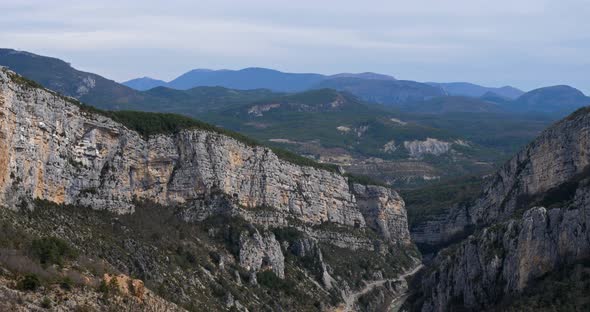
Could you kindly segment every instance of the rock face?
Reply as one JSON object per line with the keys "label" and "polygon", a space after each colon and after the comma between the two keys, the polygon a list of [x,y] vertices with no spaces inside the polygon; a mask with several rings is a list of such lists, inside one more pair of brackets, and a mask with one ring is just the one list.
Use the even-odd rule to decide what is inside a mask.
{"label": "rock face", "polygon": [[436,270],[425,277],[423,283],[427,299],[421,311],[447,311],[453,302],[462,302],[465,307],[476,310],[493,307],[504,296],[522,291],[531,282],[547,273],[560,267],[590,257],[590,232],[587,227],[590,222],[590,180],[584,180],[584,187],[578,189],[575,201],[569,208],[559,208],[549,209],[538,207],[527,210],[521,220],[512,220],[487,228],[479,235],[473,236],[458,246],[456,250],[438,256]]}
{"label": "rock face", "polygon": [[247,232],[243,232],[240,236],[240,252],[239,256],[240,260],[240,265],[248,270],[254,271],[267,270],[271,270],[280,278],[284,278],[284,257],[281,250],[281,246],[272,233],[267,233],[263,236],[257,230],[251,235]]}
{"label": "rock face", "polygon": [[473,223],[488,224],[505,219],[512,215],[515,210],[527,208],[527,198],[544,193],[561,185],[584,171],[590,164],[590,111],[586,109],[581,109],[546,130],[536,139],[521,151],[499,170],[484,189],[483,195],[470,210]]}
{"label": "rock face", "polygon": [[444,213],[422,223],[413,226],[410,230],[413,242],[417,244],[421,244],[425,246],[431,246],[433,247],[447,244],[459,238],[468,233],[471,226],[471,221],[466,207],[453,206],[446,209]]}
{"label": "rock face", "polygon": [[404,147],[408,152],[410,156],[415,158],[419,158],[427,154],[438,155],[436,156],[446,153],[450,150],[452,144],[448,142],[438,140],[438,139],[428,138],[423,141],[416,140],[412,141],[404,141]]}
{"label": "rock face", "polygon": [[317,240],[312,239],[308,238],[302,238],[293,243],[290,247],[290,251],[296,256],[300,258],[305,258],[312,262],[316,265],[317,269],[316,273],[320,275],[320,279],[323,285],[327,290],[332,288],[333,277],[329,274],[327,266],[324,261],[321,249],[318,245]]}
{"label": "rock face", "polygon": [[590,258],[590,172],[588,165],[590,161],[590,109],[581,109],[548,129],[498,171],[484,189],[483,195],[468,210],[470,222],[483,228],[459,244],[439,253],[422,281],[424,300],[422,311],[447,311],[459,306],[472,310],[489,309],[508,296],[520,293],[538,277],[578,261]]}
{"label": "rock face", "polygon": [[[124,213],[134,212],[133,198],[148,199],[164,205],[182,205],[194,208],[201,219],[216,212],[217,208],[203,204],[203,199],[219,193],[231,198],[232,209],[241,208],[246,211],[258,207],[272,207],[276,212],[286,214],[305,223],[314,224],[329,222],[352,226],[365,227],[367,222],[357,199],[346,178],[338,174],[310,167],[302,167],[280,159],[268,148],[252,147],[221,134],[202,130],[185,130],[173,135],[154,135],[147,139],[104,116],[86,112],[56,94],[14,82],[12,73],[3,68],[0,75],[0,202],[9,207],[17,205],[28,198],[37,198],[65,204],[77,204]],[[399,218],[398,222],[391,220],[385,236],[394,241],[409,241],[402,201],[395,192],[389,191],[369,209],[380,209],[391,218]],[[382,206],[393,202],[399,205]]]}
{"label": "rock face", "polygon": [[390,189],[377,186],[366,186],[358,184],[353,184],[353,192],[357,199],[357,204],[368,226],[376,230],[388,240],[397,240],[410,241],[409,232],[406,230],[407,226],[407,220],[405,207],[403,201],[399,195]]}

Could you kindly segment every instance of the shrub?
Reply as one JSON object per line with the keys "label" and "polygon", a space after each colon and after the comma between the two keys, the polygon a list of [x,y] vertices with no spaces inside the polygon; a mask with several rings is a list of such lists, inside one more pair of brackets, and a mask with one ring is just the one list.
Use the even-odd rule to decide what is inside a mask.
{"label": "shrub", "polygon": [[22,280],[18,283],[18,288],[22,290],[30,291],[34,291],[38,289],[41,285],[41,283],[37,275],[35,274],[26,274]]}
{"label": "shrub", "polygon": [[41,303],[40,306],[45,309],[47,309],[51,308],[51,303],[52,303],[50,299],[48,297],[44,297],[44,298]]}
{"label": "shrub", "polygon": [[282,279],[277,276],[273,271],[268,271],[257,272],[257,280],[259,284],[270,289],[282,291],[288,294],[292,294],[295,293],[295,283],[288,279]]}
{"label": "shrub", "polygon": [[277,227],[272,230],[277,240],[292,243],[299,239],[303,238],[304,236],[300,231],[295,228],[287,227],[289,228],[279,228]]}
{"label": "shrub", "polygon": [[106,294],[109,292],[109,288],[108,285],[104,279],[100,282],[98,289],[99,292]]}
{"label": "shrub", "polygon": [[72,288],[72,280],[68,277],[64,277],[60,282],[59,284],[61,289],[67,290],[71,290]]}
{"label": "shrub", "polygon": [[33,240],[31,244],[31,252],[40,262],[43,265],[55,264],[62,265],[64,260],[67,258],[74,258],[76,255],[75,251],[64,241],[60,239],[53,237],[44,238],[38,239]]}

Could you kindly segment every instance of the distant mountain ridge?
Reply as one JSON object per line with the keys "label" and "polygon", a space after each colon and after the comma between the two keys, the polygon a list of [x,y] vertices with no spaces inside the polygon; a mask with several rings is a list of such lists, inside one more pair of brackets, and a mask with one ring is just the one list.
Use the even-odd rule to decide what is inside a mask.
{"label": "distant mountain ridge", "polygon": [[510,86],[495,88],[487,87],[465,82],[443,83],[422,83],[413,81],[399,80],[392,76],[373,72],[353,73],[342,73],[331,75],[326,75],[314,73],[290,73],[264,68],[251,67],[238,70],[228,70],[194,69],[168,82],[146,77],[134,79],[122,83],[134,89],[144,91],[154,87],[161,86],[183,90],[199,86],[219,86],[234,89],[242,90],[263,88],[278,92],[299,92],[313,89],[330,88],[351,93],[366,101],[389,105],[420,101],[440,96],[458,96],[481,97],[490,92],[511,100],[515,99],[525,93],[521,90]]}
{"label": "distant mountain ridge", "polygon": [[509,105],[512,110],[524,112],[531,111],[545,112],[548,113],[557,112],[567,114],[581,107],[590,105],[590,97],[587,96],[579,90],[569,86],[563,85],[558,85],[535,89],[522,95]]}
{"label": "distant mountain ridge", "polygon": [[197,69],[191,70],[168,82],[148,77],[137,78],[122,82],[122,84],[140,91],[147,90],[159,86],[165,86],[170,88],[183,90],[199,86],[219,86],[236,89],[257,89],[261,88],[285,92],[291,92],[302,91],[313,88],[315,84],[327,79],[338,78],[355,78],[371,80],[396,80],[393,76],[371,72],[355,73],[342,73],[331,75],[327,75],[311,73],[290,73],[278,71],[273,69],[251,67],[238,70],[231,70],[223,69],[219,70],[203,69]]}
{"label": "distant mountain ridge", "polygon": [[122,83],[122,84],[139,91],[144,91],[157,87],[162,86],[166,86],[167,84],[168,83],[162,80],[155,79],[148,77],[143,77],[141,78],[137,78],[126,81]]}
{"label": "distant mountain ridge", "polygon": [[[279,95],[268,90],[234,90],[218,87],[199,87],[186,90],[177,90],[159,86],[146,91],[139,91],[92,73],[83,72],[73,68],[70,64],[59,59],[11,49],[0,49],[0,66],[4,66],[28,78],[33,80],[47,88],[58,92],[99,108],[109,110],[137,110],[163,112],[175,112],[193,116],[203,111],[207,111],[226,108],[233,105],[245,104],[265,98]],[[152,79],[148,78],[138,81],[138,83],[149,83]]]}
{"label": "distant mountain ridge", "polygon": [[511,99],[515,99],[525,93],[524,91],[518,89],[511,86],[506,86],[497,88],[491,87],[486,87],[472,83],[464,82],[439,83],[433,82],[428,82],[426,83],[432,86],[436,86],[442,88],[448,95],[455,96],[461,96],[480,97],[489,92],[492,92],[498,95]]}
{"label": "distant mountain ridge", "polygon": [[235,89],[259,89],[261,88],[284,92],[291,92],[302,91],[310,88],[316,83],[324,79],[324,75],[309,73],[285,73],[275,70],[263,68],[246,68],[239,70],[204,70],[202,69],[192,70],[170,81],[166,86],[171,88],[183,90],[192,88],[198,86],[220,86]]}
{"label": "distant mountain ridge", "polygon": [[277,92],[298,92],[316,89],[332,88],[336,90],[349,92],[363,100],[384,104],[398,104],[427,99],[431,97],[444,95],[440,88],[431,86],[417,82],[398,80],[393,76],[371,72],[355,73],[342,73],[331,75],[327,75],[311,73],[290,73],[264,68],[256,68],[252,67],[238,70],[230,70],[224,69],[220,70],[200,69],[192,70],[164,84],[158,80],[150,78],[138,78],[122,83],[137,90],[148,90],[150,86],[165,86],[170,88],[183,90],[199,86],[219,86],[227,88],[242,90],[255,89],[267,89]]}
{"label": "distant mountain ridge", "polygon": [[[83,72],[71,67],[70,64],[59,59],[11,49],[0,49],[0,65],[5,66],[51,89],[104,109],[132,109],[154,111],[175,111],[195,116],[195,113],[219,109],[225,109],[233,105],[250,103],[254,101],[278,95],[276,89],[286,90],[280,92],[296,92],[327,88],[348,92],[363,101],[398,107],[407,106],[413,112],[416,108],[407,105],[456,94],[460,97],[444,99],[446,108],[453,107],[452,111],[472,111],[476,112],[489,111],[495,107],[476,101],[472,101],[477,107],[466,107],[466,101],[460,96],[467,96],[498,105],[505,111],[518,112],[533,112],[566,114],[582,106],[590,105],[590,99],[580,91],[568,86],[555,86],[536,89],[515,97],[523,91],[510,87],[489,88],[467,83],[454,83],[444,84],[397,80],[391,76],[367,72],[358,74],[343,73],[330,76],[310,73],[294,74],[263,68],[248,68],[241,70],[220,70],[196,69],[168,83],[148,77],[144,77],[126,82],[129,86],[150,91],[140,91],[92,73]],[[199,90],[171,88],[171,85],[188,86],[196,82],[202,85]],[[428,110],[426,106],[418,110]],[[461,101],[455,103],[453,99]],[[243,90],[256,90],[247,92]]]}

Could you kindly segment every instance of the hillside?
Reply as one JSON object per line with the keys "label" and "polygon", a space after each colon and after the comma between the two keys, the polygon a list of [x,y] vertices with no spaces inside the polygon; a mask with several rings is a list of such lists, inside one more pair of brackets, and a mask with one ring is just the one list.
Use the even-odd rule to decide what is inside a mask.
{"label": "hillside", "polygon": [[407,112],[432,114],[455,113],[496,113],[505,111],[504,108],[496,104],[469,97],[457,96],[446,96],[444,97],[437,97],[413,103],[407,104],[399,108],[401,110]]}
{"label": "hillside", "polygon": [[561,85],[536,89],[526,93],[516,99],[513,103],[509,104],[509,108],[516,111],[524,111],[529,112],[531,111],[553,113],[559,113],[563,115],[568,114],[581,107],[590,105],[590,97],[585,96],[582,92],[569,86]]}
{"label": "hillside", "polygon": [[485,147],[465,141],[459,133],[453,134],[440,128],[428,127],[416,122],[409,122],[397,112],[389,112],[364,102],[349,94],[327,89],[321,89],[274,98],[215,113],[202,115],[203,120],[249,135],[259,140],[297,153],[322,162],[338,164],[353,173],[372,177],[397,186],[418,185],[447,176],[470,172],[483,172],[491,169],[492,154]]}
{"label": "hillside", "polygon": [[340,92],[330,89],[319,89],[275,97],[270,97],[266,99],[254,102],[229,111],[225,111],[224,114],[230,114],[239,117],[261,117],[265,114],[279,112],[283,113],[296,112],[315,112],[319,113],[338,112],[346,112],[351,113],[356,111],[361,112],[369,110],[369,107],[352,95]]}
{"label": "hillside", "polygon": [[334,78],[323,80],[312,87],[315,88],[329,88],[348,92],[366,101],[390,105],[401,104],[413,101],[421,101],[432,97],[445,95],[440,88],[412,81],[396,80],[383,80],[351,78],[345,77],[343,78]]}
{"label": "hillside", "polygon": [[146,100],[145,96],[135,90],[112,81],[95,74],[76,70],[67,63],[56,58],[47,57],[34,54],[27,52],[8,49],[0,49],[0,66],[5,66],[18,73],[33,80],[46,87],[68,96],[74,97],[88,103],[98,105],[102,108],[109,109],[115,108],[120,109],[129,108],[128,105],[134,103]]}
{"label": "hillside", "polygon": [[[66,309],[82,309],[84,305],[149,311],[157,305],[183,308],[194,311],[232,309],[240,311],[274,309],[299,311],[343,308],[347,303],[363,309],[367,306],[387,306],[406,289],[402,274],[417,266],[419,256],[410,241],[404,202],[395,191],[381,186],[366,185],[309,161],[301,163],[240,136],[181,116],[149,113],[99,111],[47,90],[5,69],[0,69],[0,146],[4,146],[0,154],[0,218],[3,234],[0,239],[0,293],[13,294],[1,303],[17,308],[56,306]],[[363,297],[365,284],[377,284],[372,290],[382,293],[381,297]],[[352,253],[363,256],[352,258],[343,256]],[[117,306],[117,299],[128,305]]]}

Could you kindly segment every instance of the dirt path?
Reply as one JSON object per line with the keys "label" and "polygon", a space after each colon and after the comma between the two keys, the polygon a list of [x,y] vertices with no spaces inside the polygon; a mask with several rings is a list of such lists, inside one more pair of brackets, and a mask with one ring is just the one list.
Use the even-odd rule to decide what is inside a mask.
{"label": "dirt path", "polygon": [[[385,279],[373,281],[365,285],[361,290],[345,295],[344,298],[345,305],[342,311],[347,312],[353,311],[354,303],[363,295],[369,292],[378,286],[381,286],[390,281],[400,281],[414,274],[420,270],[424,266],[421,264],[412,269],[412,270],[401,275],[395,279]],[[397,298],[393,300],[392,304],[401,301],[402,304],[405,299],[401,300],[397,300],[401,297],[408,295],[404,292]]]}

